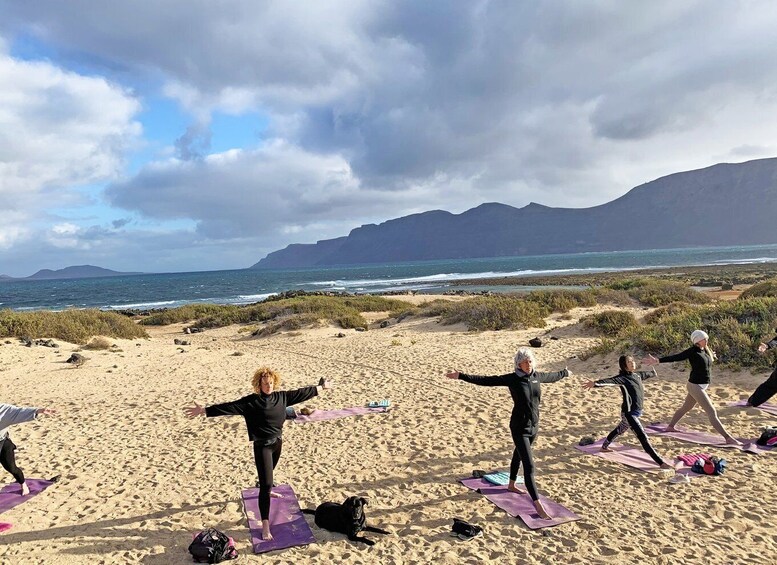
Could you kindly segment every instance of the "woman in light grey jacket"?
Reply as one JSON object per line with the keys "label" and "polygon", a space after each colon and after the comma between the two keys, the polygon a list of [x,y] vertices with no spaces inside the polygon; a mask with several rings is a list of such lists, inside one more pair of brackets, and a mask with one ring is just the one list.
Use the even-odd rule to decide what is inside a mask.
{"label": "woman in light grey jacket", "polygon": [[8,404],[4,404],[0,403],[0,463],[4,469],[8,471],[21,486],[21,495],[26,496],[29,492],[29,488],[25,482],[24,474],[20,468],[16,465],[15,456],[16,445],[12,441],[8,433],[8,428],[12,425],[26,422],[34,420],[37,416],[42,415],[55,414],[54,410],[43,408],[20,407]]}

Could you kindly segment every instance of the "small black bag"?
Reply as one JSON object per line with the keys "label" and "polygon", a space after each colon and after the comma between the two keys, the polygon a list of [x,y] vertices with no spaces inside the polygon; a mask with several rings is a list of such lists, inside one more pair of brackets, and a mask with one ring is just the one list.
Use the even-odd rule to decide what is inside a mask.
{"label": "small black bag", "polygon": [[482,534],[483,528],[479,526],[470,523],[458,518],[454,518],[451,535],[458,537],[463,540],[469,540]]}
{"label": "small black bag", "polygon": [[770,445],[769,440],[777,436],[777,427],[764,427],[761,436],[756,440],[756,444],[761,446],[765,446]]}
{"label": "small black bag", "polygon": [[188,549],[195,562],[202,563],[219,563],[225,560],[236,559],[238,555],[233,540],[220,531],[214,528],[208,528],[196,534]]}

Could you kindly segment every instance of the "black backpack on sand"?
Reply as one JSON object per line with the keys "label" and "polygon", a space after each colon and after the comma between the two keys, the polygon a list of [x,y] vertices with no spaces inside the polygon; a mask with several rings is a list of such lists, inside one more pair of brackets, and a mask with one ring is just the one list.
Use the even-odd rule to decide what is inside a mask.
{"label": "black backpack on sand", "polygon": [[195,562],[202,563],[219,563],[226,560],[236,559],[238,555],[233,540],[220,531],[214,528],[208,528],[196,534],[188,549]]}

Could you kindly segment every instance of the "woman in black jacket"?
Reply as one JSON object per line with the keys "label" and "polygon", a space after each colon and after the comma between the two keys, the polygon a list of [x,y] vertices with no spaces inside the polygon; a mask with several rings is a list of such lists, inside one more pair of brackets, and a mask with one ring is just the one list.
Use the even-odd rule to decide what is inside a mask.
{"label": "woman in black jacket", "polygon": [[264,367],[256,371],[252,380],[253,393],[235,401],[204,407],[195,402],[193,407],[184,408],[186,413],[190,418],[201,416],[212,417],[226,415],[242,415],[246,422],[249,438],[252,442],[259,481],[259,506],[262,522],[262,538],[266,540],[272,539],[269,520],[271,490],[273,483],[273,471],[280,458],[282,446],[282,430],[286,417],[286,407],[303,402],[317,395],[321,390],[331,388],[331,383],[323,378],[318,386],[311,386],[289,391],[276,390],[280,384],[280,375],[271,369]]}
{"label": "woman in black jacket", "polygon": [[557,372],[538,372],[534,370],[536,362],[533,353],[528,348],[520,348],[514,357],[515,372],[497,376],[478,376],[466,374],[456,371],[446,374],[447,378],[460,380],[482,386],[507,386],[514,401],[510,422],[510,430],[515,446],[511,461],[508,488],[511,492],[524,493],[514,485],[519,468],[523,463],[525,484],[539,516],[544,519],[551,518],[539,499],[534,479],[534,466],[532,452],[532,445],[537,436],[539,427],[539,412],[541,396],[540,383],[549,383],[559,381],[572,373],[567,369]]}
{"label": "woman in black jacket", "polygon": [[[767,401],[777,393],[777,368],[776,366],[769,378],[756,388],[754,392],[746,402],[752,406],[759,406]],[[777,348],[777,335],[773,339],[768,342],[759,344],[758,353],[765,354],[767,350]]]}
{"label": "woman in black jacket", "polygon": [[724,437],[726,444],[741,445],[739,441],[730,435],[719,419],[715,408],[706,392],[711,380],[711,366],[715,359],[715,355],[708,346],[708,334],[701,330],[694,330],[691,335],[692,346],[679,353],[659,358],[650,355],[643,360],[644,364],[650,366],[655,364],[688,360],[691,365],[691,371],[687,386],[688,393],[683,404],[675,413],[665,431],[677,431],[675,427],[684,416],[697,404],[704,410],[713,428]]}
{"label": "woman in black jacket", "polygon": [[609,447],[616,437],[625,433],[630,427],[637,437],[646,453],[663,469],[672,469],[673,466],[664,461],[651,445],[640,419],[642,415],[644,396],[643,381],[656,376],[656,370],[642,372],[635,370],[635,359],[630,355],[622,355],[619,359],[620,372],[616,376],[595,381],[589,380],[582,384],[587,389],[610,386],[619,386],[623,399],[621,407],[621,421],[607,436],[601,447],[601,451],[612,451]]}

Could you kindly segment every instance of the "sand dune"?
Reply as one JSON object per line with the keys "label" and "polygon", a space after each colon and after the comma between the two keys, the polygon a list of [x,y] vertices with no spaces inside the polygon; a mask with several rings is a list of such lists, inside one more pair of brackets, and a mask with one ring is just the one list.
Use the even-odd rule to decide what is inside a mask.
{"label": "sand dune", "polygon": [[[63,362],[77,346],[62,343],[59,350],[10,343],[0,345],[0,399],[11,404],[56,407],[58,416],[11,428],[19,463],[29,477],[62,476],[60,482],[0,518],[14,527],[0,536],[0,563],[191,563],[186,548],[193,532],[215,525],[236,539],[242,562],[305,563],[774,563],[777,559],[777,535],[774,530],[776,454],[758,456],[726,450],[730,468],[726,475],[687,485],[672,485],[659,475],[641,473],[578,452],[572,447],[583,435],[603,436],[619,419],[620,393],[616,390],[583,391],[582,380],[616,374],[615,356],[581,361],[575,357],[597,340],[575,322],[594,309],[579,309],[569,319],[551,318],[548,329],[473,333],[427,320],[411,320],[366,332],[345,331],[346,338],[334,338],[339,329],[326,327],[259,339],[248,337],[235,326],[187,336],[191,346],[174,346],[182,326],[151,329],[152,339],[137,341],[114,340],[122,351],[87,351],[88,363],[75,370]],[[266,556],[252,555],[239,490],[254,484],[256,471],[241,417],[188,420],[181,409],[192,400],[214,404],[250,393],[250,375],[259,365],[270,365],[284,375],[284,389],[316,383],[321,375],[334,379],[337,387],[307,404],[319,408],[336,408],[389,397],[396,407],[386,414],[285,427],[283,454],[275,480],[293,485],[304,508],[355,494],[370,496],[369,521],[393,532],[369,548],[312,526],[318,543]],[[555,370],[568,365],[575,376],[543,388],[542,433],[534,446],[539,490],[583,516],[582,520],[536,533],[455,481],[475,469],[507,468],[512,448],[507,425],[512,404],[506,389],[482,388],[442,378],[451,368],[484,375],[508,372],[516,348],[546,331],[561,338],[536,351],[541,369]],[[646,383],[645,422],[667,419],[685,396],[686,371],[662,364],[659,377]],[[766,375],[715,371],[710,393],[717,406],[747,395]],[[757,410],[725,410],[722,419],[734,435],[753,436],[774,419]],[[484,526],[485,536],[465,543],[448,535],[454,515]],[[660,437],[653,442],[661,454],[670,455],[695,451],[691,446]],[[702,412],[694,410],[682,423],[706,431],[711,430]]]}

